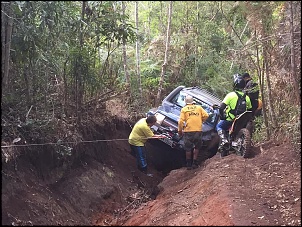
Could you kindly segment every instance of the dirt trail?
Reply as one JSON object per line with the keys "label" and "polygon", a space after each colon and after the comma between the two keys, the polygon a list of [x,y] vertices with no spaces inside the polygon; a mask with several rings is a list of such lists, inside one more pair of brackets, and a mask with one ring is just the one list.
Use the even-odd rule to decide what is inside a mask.
{"label": "dirt trail", "polygon": [[299,155],[287,144],[279,145],[271,144],[255,147],[254,149],[255,157],[248,159],[242,159],[240,156],[232,155],[222,158],[217,155],[206,161],[200,169],[188,171],[184,168],[177,170],[173,170],[163,181],[159,186],[161,191],[157,198],[133,213],[133,216],[123,225],[157,225],[202,226],[216,225],[221,226],[229,225],[244,226],[301,225],[301,181],[300,162]]}
{"label": "dirt trail", "polygon": [[[115,225],[197,225],[252,225],[256,226],[267,225],[301,225],[301,173],[300,152],[294,150],[288,143],[278,144],[272,142],[255,146],[254,151],[255,156],[249,159],[244,159],[233,154],[222,159],[217,155],[205,161],[200,168],[193,170],[188,170],[181,168],[173,170],[166,176],[154,169],[150,162],[150,170],[154,175],[153,179],[136,170],[136,160],[130,153],[129,145],[126,140],[117,140],[105,144],[85,145],[76,153],[76,157],[70,160],[63,166],[50,168],[52,152],[45,150],[26,152],[14,161],[6,163],[2,161],[2,225],[98,225],[102,226]],[[106,131],[106,137],[101,133],[93,139],[127,138],[130,128],[117,122],[113,132]],[[167,148],[157,148],[164,152]],[[45,173],[41,176],[42,169]]]}

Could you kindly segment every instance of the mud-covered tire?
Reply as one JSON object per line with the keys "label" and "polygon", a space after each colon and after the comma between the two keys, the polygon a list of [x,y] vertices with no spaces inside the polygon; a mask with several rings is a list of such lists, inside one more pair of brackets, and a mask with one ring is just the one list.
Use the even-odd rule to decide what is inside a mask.
{"label": "mud-covered tire", "polygon": [[254,122],[253,121],[249,121],[246,126],[245,128],[249,130],[251,136],[253,134],[254,130]]}
{"label": "mud-covered tire", "polygon": [[218,152],[218,148],[220,143],[220,138],[217,133],[213,135],[212,136],[212,137],[208,145],[206,151],[207,149],[207,158],[210,158],[214,156]]}
{"label": "mud-covered tire", "polygon": [[239,155],[240,155],[244,158],[248,158],[250,154],[251,150],[251,134],[249,130],[245,128],[242,128],[238,133],[235,140],[238,144]]}

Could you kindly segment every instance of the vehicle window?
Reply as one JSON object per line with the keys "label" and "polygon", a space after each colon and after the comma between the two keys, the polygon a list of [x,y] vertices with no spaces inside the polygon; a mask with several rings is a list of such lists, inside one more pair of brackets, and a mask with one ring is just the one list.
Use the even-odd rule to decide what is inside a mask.
{"label": "vehicle window", "polygon": [[[195,100],[195,105],[200,105],[209,115],[208,119],[207,120],[208,123],[213,124],[215,122],[215,118],[216,116],[212,107],[206,103],[202,102],[202,101],[197,99],[193,97],[194,102]],[[185,98],[187,94],[183,92],[180,91],[177,95],[173,97],[172,102],[172,103],[180,106],[181,107],[185,106]]]}
{"label": "vehicle window", "polygon": [[197,103],[194,105],[200,105],[209,115],[208,119],[205,121],[212,124],[215,122],[215,116],[213,108],[209,105],[199,100],[195,100],[195,99],[193,100]]}
{"label": "vehicle window", "polygon": [[185,106],[185,98],[187,94],[183,93],[184,92],[180,92],[175,96],[173,97],[172,102],[174,104],[178,105],[182,107]]}

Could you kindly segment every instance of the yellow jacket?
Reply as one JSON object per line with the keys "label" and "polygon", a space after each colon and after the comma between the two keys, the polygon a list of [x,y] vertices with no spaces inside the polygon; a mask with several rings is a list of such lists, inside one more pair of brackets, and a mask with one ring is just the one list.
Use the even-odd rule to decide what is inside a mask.
{"label": "yellow jacket", "polygon": [[144,146],[144,145],[149,137],[152,137],[154,134],[149,126],[147,125],[146,118],[142,118],[135,124],[129,136],[128,140],[129,144],[136,146]]}
{"label": "yellow jacket", "polygon": [[180,117],[178,123],[178,131],[189,132],[198,131],[202,131],[202,124],[209,116],[208,114],[201,106],[192,104],[188,104],[181,109]]}

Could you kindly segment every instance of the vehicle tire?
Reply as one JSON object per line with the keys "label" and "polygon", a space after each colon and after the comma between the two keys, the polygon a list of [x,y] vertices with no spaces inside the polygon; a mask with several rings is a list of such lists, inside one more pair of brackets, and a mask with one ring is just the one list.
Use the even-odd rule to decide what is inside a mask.
{"label": "vehicle tire", "polygon": [[242,128],[238,133],[235,140],[236,141],[238,145],[238,149],[239,155],[243,156],[243,158],[248,158],[250,154],[251,148],[251,136],[250,131],[246,128]]}
{"label": "vehicle tire", "polygon": [[215,155],[217,154],[215,153],[217,153],[220,142],[220,138],[217,133],[213,135],[212,134],[212,138],[209,144],[208,145],[207,149],[209,153],[209,154],[211,157]]}
{"label": "vehicle tire", "polygon": [[252,120],[248,122],[246,126],[246,129],[248,129],[250,133],[251,136],[254,131],[254,124],[253,120]]}

